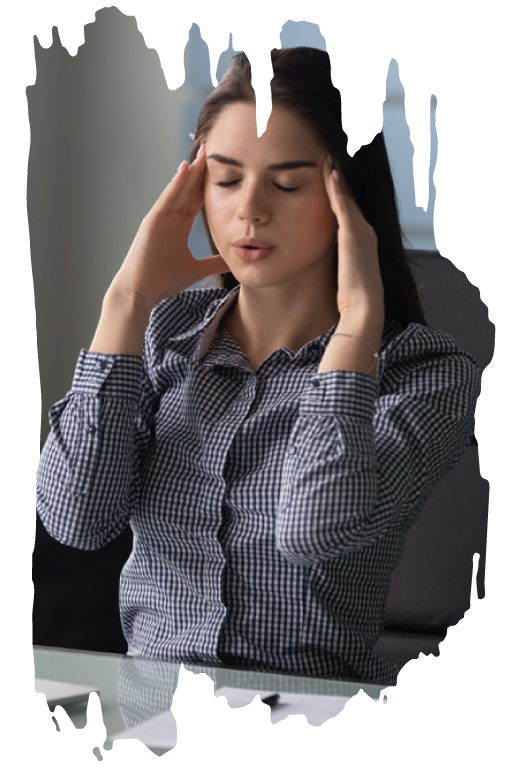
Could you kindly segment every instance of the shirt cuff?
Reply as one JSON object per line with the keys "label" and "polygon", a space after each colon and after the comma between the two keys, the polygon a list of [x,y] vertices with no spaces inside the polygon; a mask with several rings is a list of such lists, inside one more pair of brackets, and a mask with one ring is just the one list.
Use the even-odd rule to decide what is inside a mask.
{"label": "shirt cuff", "polygon": [[104,354],[82,349],[77,362],[72,387],[72,392],[82,394],[108,396],[123,399],[138,399],[140,394],[143,365],[142,357],[126,354]]}
{"label": "shirt cuff", "polygon": [[307,388],[302,395],[299,412],[301,416],[312,415],[330,415],[341,416],[361,420],[372,420],[378,393],[378,380],[359,372],[338,370],[315,374]]}

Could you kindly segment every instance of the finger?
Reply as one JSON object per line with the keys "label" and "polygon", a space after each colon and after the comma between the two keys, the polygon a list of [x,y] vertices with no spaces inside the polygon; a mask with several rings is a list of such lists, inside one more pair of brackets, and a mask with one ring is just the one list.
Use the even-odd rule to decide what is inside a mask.
{"label": "finger", "polygon": [[193,208],[196,214],[201,207],[203,203],[204,180],[206,167],[204,143],[200,148],[192,164],[185,169],[179,171],[186,177],[184,182],[175,198],[176,207]]}
{"label": "finger", "polygon": [[195,157],[191,164],[189,165],[186,160],[183,160],[178,167],[176,175],[180,175],[184,174],[185,176],[189,175],[184,173],[184,169],[186,168],[190,171],[194,171],[199,168],[200,170],[205,161],[205,144],[201,144]]}
{"label": "finger", "polygon": [[[151,214],[158,217],[167,215],[173,211],[186,210],[196,215],[202,206],[203,186],[200,161],[194,169],[194,163],[189,167],[186,161],[181,162],[174,177],[161,194],[152,209]],[[202,172],[204,175],[204,166]]]}
{"label": "finger", "polygon": [[337,163],[334,162],[331,155],[328,155],[326,159],[327,163],[327,167],[334,182],[334,188],[340,190],[344,198],[353,203],[355,203],[355,199],[348,185],[346,180]]}
{"label": "finger", "polygon": [[189,168],[189,173],[197,175],[203,172],[206,165],[205,148],[204,142],[199,148],[194,159],[188,168]]}
{"label": "finger", "polygon": [[323,168],[324,179],[329,194],[334,193],[339,186],[339,175],[335,175],[335,168],[333,158],[329,153],[324,159]]}
{"label": "finger", "polygon": [[183,160],[178,167],[175,175],[163,191],[153,207],[154,213],[165,213],[170,207],[179,203],[180,194],[188,184],[190,189],[190,182],[189,180],[192,173],[192,185],[199,175],[204,174],[205,164],[205,152],[203,143],[200,148],[192,164],[189,166],[186,160]]}
{"label": "finger", "polygon": [[206,146],[204,142],[200,145],[200,146],[196,154],[196,156],[193,162],[193,165],[199,163],[204,162],[206,158]]}
{"label": "finger", "polygon": [[204,144],[200,147],[199,151],[189,169],[189,178],[188,178],[184,189],[192,189],[199,185],[203,191],[206,168],[206,159],[205,146]]}
{"label": "finger", "polygon": [[333,173],[334,169],[328,157],[325,158],[323,167],[324,181],[326,186],[326,190],[333,210],[340,224],[342,219],[348,214],[348,205],[346,197],[343,193],[339,180],[339,174],[338,172],[338,180]]}

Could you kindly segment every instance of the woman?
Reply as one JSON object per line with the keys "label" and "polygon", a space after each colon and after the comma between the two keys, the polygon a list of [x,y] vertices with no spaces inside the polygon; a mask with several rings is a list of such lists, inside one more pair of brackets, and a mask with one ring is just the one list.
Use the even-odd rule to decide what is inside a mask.
{"label": "woman", "polygon": [[[475,361],[447,335],[427,328],[404,253],[391,176],[382,134],[352,158],[347,155],[338,91],[331,84],[329,58],[324,52],[305,48],[273,51],[272,113],[265,133],[258,139],[249,62],[239,54],[200,114],[190,165],[184,162],[141,226],[126,258],[106,294],[92,347],[80,353],[72,390],[50,410],[51,433],[44,448],[38,476],[38,511],[49,533],[68,545],[92,550],[108,543],[130,523],[134,534],[133,551],[121,574],[120,593],[121,622],[131,656],[255,668],[394,684],[397,668],[371,652],[385,621],[386,595],[406,534],[436,482],[460,458],[472,435],[480,378]],[[197,261],[186,245],[195,215],[202,209],[214,256]],[[195,281],[218,274],[221,287],[186,291]]]}

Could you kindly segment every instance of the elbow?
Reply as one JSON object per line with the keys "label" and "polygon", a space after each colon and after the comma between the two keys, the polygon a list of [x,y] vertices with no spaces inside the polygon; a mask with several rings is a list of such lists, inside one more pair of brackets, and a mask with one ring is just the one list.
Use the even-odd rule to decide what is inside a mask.
{"label": "elbow", "polygon": [[296,544],[289,542],[276,541],[277,549],[286,560],[293,565],[299,566],[302,568],[310,568],[315,565],[317,565],[327,558],[321,557],[310,550],[308,551]]}
{"label": "elbow", "polygon": [[328,560],[335,559],[362,549],[374,539],[369,535],[370,531],[362,519],[356,520],[352,518],[349,524],[343,525],[339,523],[334,527],[318,526],[288,525],[281,520],[276,527],[276,546],[278,550],[291,564],[303,567],[312,567]]}
{"label": "elbow", "polygon": [[46,515],[41,509],[37,509],[38,514],[42,524],[46,532],[52,539],[65,547],[70,547],[73,549],[79,549],[85,552],[90,552],[105,546],[109,541],[104,532],[81,529],[79,532],[76,526],[71,526],[61,520],[55,519],[47,510]]}
{"label": "elbow", "polygon": [[103,541],[101,537],[88,535],[83,533],[79,535],[74,531],[66,529],[51,518],[38,509],[38,515],[46,531],[52,539],[65,546],[85,551],[91,551],[99,549],[107,542]]}
{"label": "elbow", "polygon": [[366,487],[366,494],[360,493],[358,503],[354,504],[354,493],[347,493],[342,503],[334,504],[327,499],[321,501],[311,498],[309,504],[293,505],[289,496],[278,512],[275,528],[275,540],[278,551],[292,564],[309,567],[356,552],[373,543],[376,536],[380,535],[385,519],[381,516],[375,519],[375,511],[378,501],[377,485]]}
{"label": "elbow", "polygon": [[304,567],[310,567],[315,565],[323,559],[319,554],[315,552],[309,543],[302,536],[280,530],[276,531],[276,545],[279,552],[285,557],[287,561],[294,565]]}
{"label": "elbow", "polygon": [[63,545],[85,551],[91,551],[100,549],[121,533],[125,525],[118,525],[107,528],[98,521],[93,522],[88,514],[83,514],[84,510],[72,509],[69,505],[56,509],[46,502],[42,495],[38,494],[36,510],[45,530],[54,540]]}

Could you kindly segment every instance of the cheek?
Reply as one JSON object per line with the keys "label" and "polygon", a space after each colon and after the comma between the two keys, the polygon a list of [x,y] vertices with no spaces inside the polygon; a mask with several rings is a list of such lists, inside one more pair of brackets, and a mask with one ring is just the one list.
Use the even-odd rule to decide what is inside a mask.
{"label": "cheek", "polygon": [[206,183],[204,190],[204,205],[205,211],[210,222],[215,215],[216,206],[215,205],[215,197],[212,190],[210,185]]}
{"label": "cheek", "polygon": [[204,208],[211,235],[216,246],[220,254],[228,261],[229,259],[229,243],[233,228],[234,227],[230,226],[233,217],[232,212],[232,205],[222,189],[219,194],[219,187],[205,185],[204,194]]}
{"label": "cheek", "polygon": [[204,206],[210,229],[218,235],[222,235],[222,229],[229,217],[229,211],[225,195],[219,194],[218,189],[210,185],[206,185],[204,192]]}
{"label": "cheek", "polygon": [[218,249],[220,244],[217,231],[218,229],[218,224],[215,205],[214,205],[212,200],[205,190],[204,201],[204,210],[208,224],[209,229],[212,237]]}
{"label": "cheek", "polygon": [[337,219],[330,205],[328,198],[324,200],[320,194],[309,199],[306,204],[297,211],[297,218],[300,223],[300,226],[305,236],[320,238],[321,240],[330,241],[337,230]]}

